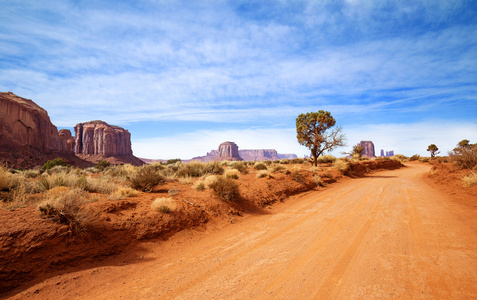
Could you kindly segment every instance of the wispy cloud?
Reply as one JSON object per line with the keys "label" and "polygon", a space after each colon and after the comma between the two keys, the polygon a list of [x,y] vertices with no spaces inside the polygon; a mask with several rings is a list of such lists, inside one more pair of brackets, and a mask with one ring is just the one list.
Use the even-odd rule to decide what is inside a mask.
{"label": "wispy cloud", "polygon": [[[0,12],[0,90],[14,92],[21,96],[32,99],[48,111],[53,122],[62,127],[71,127],[79,122],[100,119],[119,125],[150,121],[167,121],[197,122],[250,124],[252,128],[288,124],[285,128],[292,128],[298,113],[328,109],[342,125],[377,124],[389,123],[400,124],[439,120],[455,122],[475,122],[477,107],[477,43],[474,37],[477,30],[477,6],[467,1],[406,1],[341,1],[221,1],[203,2],[135,1],[91,3],[85,4],[72,1],[25,1],[4,3]],[[166,133],[157,132],[158,138]]]}

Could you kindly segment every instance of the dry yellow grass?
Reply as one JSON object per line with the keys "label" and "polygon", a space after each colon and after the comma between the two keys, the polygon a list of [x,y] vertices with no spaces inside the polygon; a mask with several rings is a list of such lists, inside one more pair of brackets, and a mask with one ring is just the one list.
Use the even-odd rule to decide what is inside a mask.
{"label": "dry yellow grass", "polygon": [[168,213],[168,212],[176,210],[177,206],[175,201],[171,198],[156,198],[151,204],[151,209],[158,212]]}
{"label": "dry yellow grass", "polygon": [[237,179],[241,178],[240,177],[241,172],[239,170],[235,169],[230,169],[226,171],[225,170],[224,176],[228,178]]}
{"label": "dry yellow grass", "polygon": [[463,178],[463,183],[464,187],[468,187],[469,188],[475,185],[477,185],[477,172],[471,172],[470,174],[464,177]]}

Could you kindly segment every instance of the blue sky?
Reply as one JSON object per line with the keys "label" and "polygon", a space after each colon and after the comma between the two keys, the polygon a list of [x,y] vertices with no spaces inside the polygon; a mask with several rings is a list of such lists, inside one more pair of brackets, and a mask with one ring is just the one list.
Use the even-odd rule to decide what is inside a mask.
{"label": "blue sky", "polygon": [[348,146],[333,152],[337,156],[361,140],[372,140],[377,150],[393,150],[397,153],[427,155],[427,146],[434,142],[444,154],[465,138],[477,143],[477,1],[400,1],[155,1],[13,1],[0,0],[0,91],[9,91],[34,101],[48,111],[52,122],[60,128],[72,128],[77,123],[100,119],[131,131],[134,155],[146,158],[190,158],[203,155],[225,141],[235,141],[241,149],[274,148],[280,153],[308,154],[308,150],[296,141],[295,120],[298,114],[322,109],[330,111],[346,135]]}

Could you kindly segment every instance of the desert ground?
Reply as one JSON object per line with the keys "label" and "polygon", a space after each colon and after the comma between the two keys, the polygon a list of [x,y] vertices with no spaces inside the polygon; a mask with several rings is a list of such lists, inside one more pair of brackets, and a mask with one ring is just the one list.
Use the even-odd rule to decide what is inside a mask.
{"label": "desert ground", "polygon": [[5,298],[18,299],[229,299],[420,299],[477,299],[477,195],[475,187],[465,190],[445,180],[428,175],[438,173],[430,164],[406,163],[404,168],[376,172],[364,177],[348,178],[325,188],[298,194],[263,210],[244,215],[233,222],[210,221],[206,226],[183,230],[166,239],[148,240],[131,245],[120,254],[64,270],[56,274],[47,274],[4,295]]}

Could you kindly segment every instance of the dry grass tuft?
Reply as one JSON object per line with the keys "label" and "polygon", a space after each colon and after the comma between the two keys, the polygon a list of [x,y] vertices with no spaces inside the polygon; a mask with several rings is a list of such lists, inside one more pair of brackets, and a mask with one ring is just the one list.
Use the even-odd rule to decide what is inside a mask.
{"label": "dry grass tuft", "polygon": [[240,173],[245,174],[247,173],[247,166],[244,162],[240,161],[235,161],[231,163],[230,162],[230,167],[239,171]]}
{"label": "dry grass tuft", "polygon": [[176,202],[171,198],[156,198],[151,204],[151,209],[158,212],[168,213],[172,211],[176,210]]}
{"label": "dry grass tuft", "polygon": [[1,164],[0,165],[0,191],[3,190],[9,190],[11,187],[12,183],[11,178],[11,174],[7,169],[6,167]]}
{"label": "dry grass tuft", "polygon": [[337,159],[333,164],[333,167],[343,174],[347,174],[349,171],[349,162],[345,160],[341,159]]}
{"label": "dry grass tuft", "polygon": [[471,172],[470,174],[464,177],[463,178],[463,186],[469,188],[475,185],[477,185],[477,172]]}
{"label": "dry grass tuft", "polygon": [[226,171],[225,170],[224,176],[228,178],[237,179],[239,179],[241,172],[239,170],[235,169],[230,169]]}
{"label": "dry grass tuft", "polygon": [[270,172],[266,170],[262,170],[258,172],[257,171],[256,178],[263,178],[269,176],[270,176]]}
{"label": "dry grass tuft", "polygon": [[93,218],[91,212],[84,207],[87,201],[88,194],[84,191],[80,189],[70,189],[66,187],[56,187],[46,192],[44,201],[38,206],[41,216],[55,222],[67,225],[69,229],[70,234],[82,233],[86,231]]}
{"label": "dry grass tuft", "polygon": [[134,197],[138,195],[139,193],[137,190],[127,187],[123,188],[119,188],[115,191],[108,197],[108,199],[113,200],[121,200],[130,197]]}

